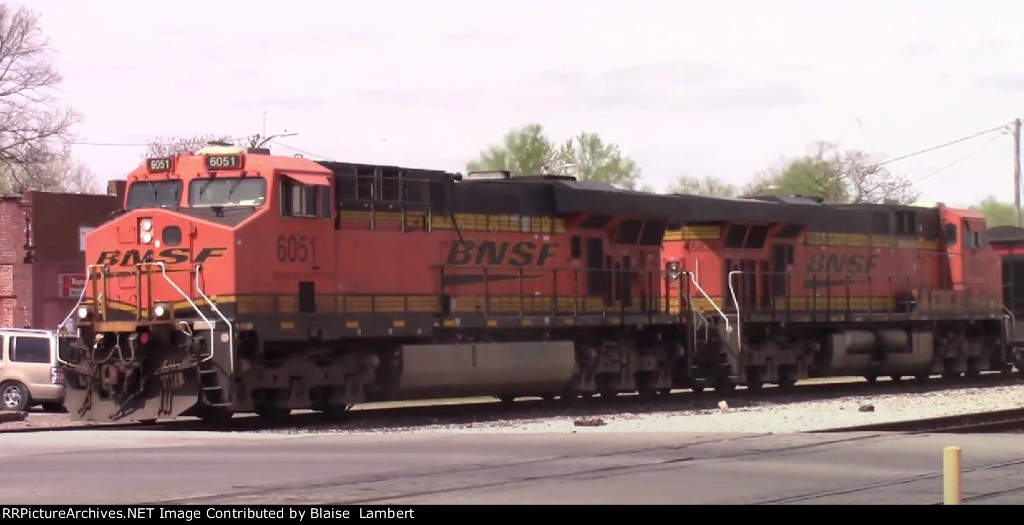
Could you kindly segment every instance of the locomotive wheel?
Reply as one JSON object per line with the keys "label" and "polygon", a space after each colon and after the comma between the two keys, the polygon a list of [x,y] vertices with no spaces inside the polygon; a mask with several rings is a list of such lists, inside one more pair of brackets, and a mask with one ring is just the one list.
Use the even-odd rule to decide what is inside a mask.
{"label": "locomotive wheel", "polygon": [[868,383],[875,383],[877,380],[877,376],[871,375],[865,375],[864,378]]}
{"label": "locomotive wheel", "polygon": [[349,411],[352,407],[352,405],[327,405],[322,411],[322,413],[330,417],[337,418],[346,417]]}
{"label": "locomotive wheel", "polygon": [[692,385],[691,390],[696,393],[700,393],[704,391],[705,389],[706,388],[702,385],[700,386],[693,386]]}
{"label": "locomotive wheel", "polygon": [[746,388],[751,391],[760,391],[763,389],[764,381],[764,373],[762,369],[758,367],[748,367],[747,372]]}
{"label": "locomotive wheel", "polygon": [[278,406],[260,405],[255,408],[255,413],[262,418],[271,419],[281,419],[291,415],[291,410],[292,409]]}
{"label": "locomotive wheel", "polygon": [[516,400],[516,396],[506,395],[495,396],[503,403],[512,403]]}
{"label": "locomotive wheel", "polygon": [[890,377],[893,382],[899,382],[902,380],[902,376],[897,374],[893,375],[890,376]]}
{"label": "locomotive wheel", "polygon": [[225,425],[233,418],[234,413],[230,411],[218,408],[210,407],[206,407],[198,416],[204,423],[212,425]]}
{"label": "locomotive wheel", "polygon": [[724,380],[719,380],[715,386],[715,391],[719,393],[729,393],[733,392],[736,388],[736,384],[730,381]]}
{"label": "locomotive wheel", "polygon": [[636,391],[640,397],[644,399],[652,399],[656,397],[659,393],[659,389],[651,387],[641,387]]}
{"label": "locomotive wheel", "polygon": [[608,398],[614,398],[618,396],[619,392],[615,390],[609,389],[603,389],[599,391],[599,395],[603,398],[607,397]]}

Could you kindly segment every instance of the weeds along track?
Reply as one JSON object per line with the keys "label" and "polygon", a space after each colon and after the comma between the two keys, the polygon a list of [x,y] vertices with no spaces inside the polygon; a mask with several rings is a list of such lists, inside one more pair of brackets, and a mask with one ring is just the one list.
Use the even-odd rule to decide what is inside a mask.
{"label": "weeds along track", "polygon": [[6,429],[0,424],[0,434],[81,430],[103,431],[130,430],[240,432],[278,429],[357,426],[364,431],[383,430],[398,427],[497,422],[504,420],[555,417],[593,417],[692,410],[716,410],[719,401],[725,400],[734,408],[768,403],[774,405],[849,397],[929,393],[971,388],[992,388],[1020,384],[1024,388],[1024,379],[1015,374],[989,373],[974,378],[868,382],[826,382],[822,380],[789,388],[770,387],[759,391],[739,389],[729,393],[680,391],[651,399],[629,394],[607,399],[599,397],[566,401],[558,399],[548,401],[528,398],[509,403],[478,398],[432,402],[426,399],[415,404],[390,403],[385,408],[373,403],[358,406],[341,416],[329,416],[318,413],[297,413],[279,420],[270,420],[247,414],[238,414],[227,424],[216,425],[189,418],[155,423],[73,423],[65,425],[15,428]]}

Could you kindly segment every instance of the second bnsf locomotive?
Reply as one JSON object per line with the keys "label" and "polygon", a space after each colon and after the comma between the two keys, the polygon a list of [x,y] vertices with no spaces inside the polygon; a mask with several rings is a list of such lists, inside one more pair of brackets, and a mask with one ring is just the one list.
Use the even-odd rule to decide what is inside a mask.
{"label": "second bnsf locomotive", "polygon": [[433,170],[311,160],[271,155],[267,150],[210,147],[190,155],[149,160],[129,175],[123,212],[86,236],[88,286],[74,313],[83,348],[66,362],[66,405],[73,417],[92,420],[148,420],[182,415],[220,421],[242,411],[278,418],[300,408],[339,414],[362,402],[464,396],[572,398],[632,392],[653,396],[676,388],[788,386],[805,377],[844,375],[924,377],[1011,369],[1006,353],[998,258],[984,243],[984,220],[968,211],[947,208],[876,205],[831,206],[807,199],[729,199],[641,193],[559,176],[510,177],[504,172],[459,175]]}

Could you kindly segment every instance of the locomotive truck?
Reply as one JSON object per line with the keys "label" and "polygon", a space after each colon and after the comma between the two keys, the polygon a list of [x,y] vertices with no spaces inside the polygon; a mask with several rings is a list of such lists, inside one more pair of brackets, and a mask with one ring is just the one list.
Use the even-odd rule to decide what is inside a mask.
{"label": "locomotive truck", "polygon": [[66,405],[73,418],[92,420],[148,420],[188,415],[219,422],[243,411],[274,419],[305,408],[338,415],[363,402],[467,396],[574,398],[634,392],[651,397],[677,388],[790,386],[802,378],[841,375],[944,376],[1008,369],[998,256],[984,243],[984,221],[976,214],[943,206],[830,205],[804,198],[727,199],[637,192],[563,176],[512,176],[507,172],[456,174],[443,171],[276,156],[263,149],[210,146],[192,154],[148,159],[128,175],[124,209],[86,237],[87,285],[73,315],[82,345],[65,361]]}

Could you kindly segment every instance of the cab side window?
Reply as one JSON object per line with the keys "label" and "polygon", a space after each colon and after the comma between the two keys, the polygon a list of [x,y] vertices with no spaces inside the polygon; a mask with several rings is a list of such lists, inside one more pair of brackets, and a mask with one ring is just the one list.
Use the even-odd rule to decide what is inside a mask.
{"label": "cab side window", "polygon": [[11,362],[30,363],[50,363],[51,352],[50,343],[49,338],[17,336],[11,340],[10,357]]}
{"label": "cab side window", "polygon": [[281,217],[288,217],[331,218],[330,204],[330,186],[320,186],[308,185],[286,178],[280,182],[280,189]]}

